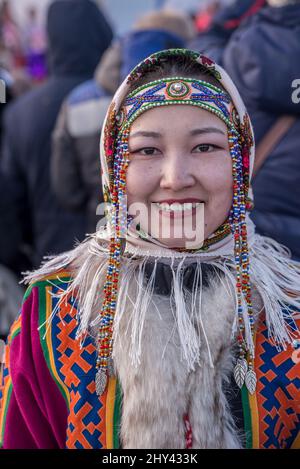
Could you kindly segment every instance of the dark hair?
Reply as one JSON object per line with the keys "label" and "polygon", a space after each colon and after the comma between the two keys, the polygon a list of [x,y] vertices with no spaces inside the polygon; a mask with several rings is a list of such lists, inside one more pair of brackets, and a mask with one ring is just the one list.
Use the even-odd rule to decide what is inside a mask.
{"label": "dark hair", "polygon": [[152,65],[150,69],[146,69],[138,79],[133,81],[130,92],[143,85],[159,79],[170,77],[180,76],[186,78],[194,78],[201,79],[225,91],[224,87],[209,69],[198,63],[191,57],[187,55],[182,55],[174,54],[161,59],[158,64]]}

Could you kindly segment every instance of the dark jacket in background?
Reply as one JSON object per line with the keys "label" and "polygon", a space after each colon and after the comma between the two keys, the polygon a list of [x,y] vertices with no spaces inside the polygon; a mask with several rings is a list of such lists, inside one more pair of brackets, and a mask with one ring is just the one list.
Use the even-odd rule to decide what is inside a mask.
{"label": "dark jacket in background", "polygon": [[[112,40],[112,31],[96,4],[89,0],[59,0],[50,5],[48,16],[49,56],[51,76],[45,84],[21,97],[7,109],[4,118],[4,137],[1,170],[10,189],[7,196],[18,211],[18,228],[20,237],[32,246],[33,266],[39,265],[44,255],[59,253],[72,247],[75,239],[82,239],[85,234],[85,218],[83,214],[69,213],[63,209],[51,189],[50,175],[51,136],[62,103],[65,97],[74,87],[92,77],[95,69],[103,53]],[[5,243],[0,246],[0,260],[7,250],[13,250],[11,244],[16,242],[9,237],[10,227],[1,225],[0,229],[6,237]]]}
{"label": "dark jacket in background", "polygon": [[221,7],[214,16],[212,23],[208,31],[204,33],[199,33],[196,38],[191,41],[189,45],[189,48],[203,53],[220,65],[222,64],[223,51],[234,31],[247,19],[258,12],[262,8],[266,5],[266,0],[235,0],[233,3],[226,6]]}
{"label": "dark jacket in background", "polygon": [[223,57],[223,65],[239,89],[252,119],[257,144],[282,114],[295,115],[298,119],[264,164],[253,183],[255,203],[255,209],[252,216],[258,232],[267,235],[288,246],[292,251],[294,257],[300,260],[300,104],[292,102],[292,82],[300,76],[300,3],[278,8],[266,7],[246,22],[235,32],[225,50]]}
{"label": "dark jacket in background", "polygon": [[[131,32],[111,47],[110,56],[100,64],[94,79],[77,87],[69,96],[62,107],[53,137],[53,151],[51,165],[52,183],[54,191],[63,206],[67,209],[87,217],[86,231],[90,233],[95,232],[98,221],[102,218],[100,212],[96,215],[97,206],[103,201],[99,151],[99,144],[102,124],[113,94],[122,80],[139,62],[152,53],[169,48],[184,47],[184,42],[180,37],[170,32],[152,29],[135,31]],[[111,77],[109,84],[107,77]]]}

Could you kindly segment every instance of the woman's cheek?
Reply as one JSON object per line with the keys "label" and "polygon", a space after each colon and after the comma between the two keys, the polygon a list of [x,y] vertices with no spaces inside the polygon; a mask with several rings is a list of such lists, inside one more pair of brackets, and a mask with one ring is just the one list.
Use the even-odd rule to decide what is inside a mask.
{"label": "woman's cheek", "polygon": [[206,187],[208,194],[210,203],[209,204],[209,218],[214,218],[214,223],[221,224],[231,209],[233,196],[233,181],[231,165],[226,165],[216,165],[214,169],[206,174]]}
{"label": "woman's cheek", "polygon": [[232,191],[233,187],[233,182],[232,169],[231,162],[226,161],[226,164],[220,164],[211,169],[209,173],[209,181],[207,182],[210,188],[211,192],[218,193],[222,193]]}
{"label": "woman's cheek", "polygon": [[219,208],[218,211],[221,213],[227,214],[232,206],[233,194],[233,180],[231,176],[224,178],[224,174],[223,176],[217,177],[215,183],[213,190],[213,197],[216,201]]}
{"label": "woman's cheek", "polygon": [[155,190],[157,175],[155,176],[153,169],[150,165],[138,164],[139,162],[133,162],[135,163],[130,163],[127,172],[127,191],[128,203],[132,203],[136,201],[146,201],[151,195],[154,190]]}

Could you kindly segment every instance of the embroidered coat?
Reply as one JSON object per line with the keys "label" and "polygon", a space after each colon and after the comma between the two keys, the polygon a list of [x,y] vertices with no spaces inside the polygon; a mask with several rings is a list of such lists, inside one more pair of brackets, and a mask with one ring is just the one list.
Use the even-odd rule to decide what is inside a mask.
{"label": "embroidered coat", "polygon": [[[0,398],[0,440],[2,448],[11,449],[17,448],[64,449],[101,448],[112,449],[121,447],[120,428],[122,421],[122,390],[117,378],[110,378],[106,392],[99,398],[95,392],[96,350],[92,337],[86,336],[82,348],[75,334],[78,326],[76,317],[77,309],[76,300],[71,297],[58,306],[57,294],[66,289],[69,281],[68,272],[54,275],[32,284],[27,291],[20,316],[12,326],[7,345]],[[241,421],[245,437],[245,447],[266,449],[277,448],[300,448],[300,358],[299,349],[290,346],[284,351],[278,351],[268,338],[266,324],[262,315],[259,321],[255,339],[256,354],[255,365],[258,381],[255,395],[250,395],[244,386],[235,398],[235,405],[240,405]],[[52,321],[46,321],[52,315]]]}

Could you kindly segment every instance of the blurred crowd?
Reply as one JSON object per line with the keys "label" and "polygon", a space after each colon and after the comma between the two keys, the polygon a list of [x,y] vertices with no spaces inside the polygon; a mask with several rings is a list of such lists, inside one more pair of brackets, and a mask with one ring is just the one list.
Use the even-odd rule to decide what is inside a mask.
{"label": "blurred crowd", "polygon": [[33,6],[27,9],[25,23],[21,26],[15,20],[8,0],[3,0],[0,9],[0,68],[10,74],[14,84],[14,92],[18,95],[26,91],[32,86],[45,80],[47,73],[46,51],[47,49],[47,37],[44,25],[39,18],[37,9]]}
{"label": "blurred crowd", "polygon": [[265,152],[266,157],[253,182],[255,205],[252,215],[259,233],[271,236],[288,247],[295,259],[300,260],[300,160],[298,154],[300,139],[300,106],[292,97],[294,80],[300,77],[300,0],[243,0],[199,2],[199,9],[189,14],[164,6],[164,2],[158,2],[160,8],[141,17],[123,37],[117,37],[104,14],[93,0],[54,0],[49,7],[46,25],[40,23],[35,8],[29,8],[26,26],[22,28],[15,22],[7,1],[3,1],[0,11],[0,78],[6,82],[6,104],[1,104],[0,125],[1,150],[0,155],[0,335],[5,336],[18,310],[24,292],[19,283],[21,272],[38,267],[44,257],[70,249],[88,233],[95,231],[98,220],[97,207],[103,200],[101,192],[101,171],[98,153],[101,126],[112,96],[123,79],[134,66],[149,54],[163,49],[187,47],[203,53],[223,66],[232,78],[241,93],[252,119],[258,151]]}

